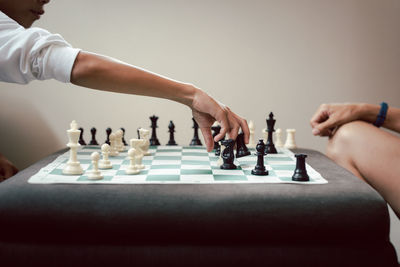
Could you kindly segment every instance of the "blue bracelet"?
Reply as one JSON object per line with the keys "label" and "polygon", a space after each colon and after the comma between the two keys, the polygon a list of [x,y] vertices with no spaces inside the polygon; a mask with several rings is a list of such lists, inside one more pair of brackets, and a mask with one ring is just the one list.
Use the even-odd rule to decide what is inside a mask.
{"label": "blue bracelet", "polygon": [[388,104],[385,102],[383,102],[382,101],[380,110],[376,120],[373,124],[374,126],[378,127],[378,128],[382,126],[386,118],[386,116],[388,108]]}

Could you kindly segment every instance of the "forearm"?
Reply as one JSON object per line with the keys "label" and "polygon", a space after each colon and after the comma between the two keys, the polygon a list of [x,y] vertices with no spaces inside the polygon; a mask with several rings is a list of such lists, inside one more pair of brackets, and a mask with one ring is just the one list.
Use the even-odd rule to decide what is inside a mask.
{"label": "forearm", "polygon": [[71,82],[76,85],[106,91],[156,97],[163,98],[175,101],[192,107],[193,98],[197,89],[192,85],[172,80],[127,64],[113,59],[85,52],[80,52],[76,59],[71,75]]}
{"label": "forearm", "polygon": [[[358,104],[358,107],[359,119],[365,121],[372,123],[374,123],[375,122],[380,109],[380,105],[364,104]],[[384,124],[381,126],[386,128],[400,133],[400,110],[399,108],[389,107]]]}

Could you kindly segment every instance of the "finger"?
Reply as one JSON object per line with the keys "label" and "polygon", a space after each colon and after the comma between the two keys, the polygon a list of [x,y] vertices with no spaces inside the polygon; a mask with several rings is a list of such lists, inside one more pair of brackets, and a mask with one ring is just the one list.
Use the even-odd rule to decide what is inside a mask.
{"label": "finger", "polygon": [[214,146],[214,141],[212,135],[211,130],[210,128],[202,127],[204,128],[200,128],[205,141],[206,147],[208,152],[212,151],[212,150]]}
{"label": "finger", "polygon": [[13,176],[18,172],[17,168],[12,165],[13,166],[10,166],[4,169],[4,178],[7,179]]}
{"label": "finger", "polygon": [[314,127],[315,130],[316,128],[316,132],[319,131],[319,134],[317,135],[325,136],[329,136],[331,135],[334,128],[339,125],[339,123],[332,115],[329,119],[321,123]]}
{"label": "finger", "polygon": [[316,112],[312,117],[310,121],[310,124],[312,128],[313,128],[320,123],[327,120],[329,117],[329,113],[327,108],[326,105],[321,105]]}
{"label": "finger", "polygon": [[240,125],[244,134],[244,138],[245,144],[248,144],[249,143],[249,139],[250,133],[247,121],[248,120],[242,119]]}

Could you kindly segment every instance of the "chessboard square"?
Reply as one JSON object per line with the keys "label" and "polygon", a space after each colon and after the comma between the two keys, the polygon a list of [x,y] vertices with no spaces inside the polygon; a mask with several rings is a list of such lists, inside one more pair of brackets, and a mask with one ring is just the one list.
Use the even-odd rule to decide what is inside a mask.
{"label": "chessboard square", "polygon": [[201,146],[185,146],[187,147],[183,147],[182,150],[186,152],[190,152],[203,151],[207,151],[205,147]]}
{"label": "chessboard square", "polygon": [[103,179],[96,180],[92,180],[86,175],[82,175],[84,176],[80,176],[77,181],[82,182],[91,182],[96,183],[104,181],[111,181],[113,177],[114,176],[103,176]]}
{"label": "chessboard square", "polygon": [[209,162],[209,160],[208,156],[182,156],[182,160],[185,161],[201,161],[205,162],[203,161]]}
{"label": "chessboard square", "polygon": [[179,172],[183,175],[212,175],[213,173],[211,169],[183,169]]}
{"label": "chessboard square", "polygon": [[253,170],[256,164],[240,164],[241,169],[246,170],[250,170],[251,172],[252,168]]}
{"label": "chessboard square", "polygon": [[180,175],[148,175],[146,179],[146,181],[157,181],[162,182],[175,181],[179,181],[180,179]]}
{"label": "chessboard square", "polygon": [[176,156],[175,157],[179,156],[179,158],[182,154],[181,151],[175,151],[169,152],[171,151],[166,152],[162,151],[164,152],[157,152],[155,156],[157,157],[160,156],[168,156],[172,157]]}
{"label": "chessboard square", "polygon": [[203,161],[189,160],[188,160],[182,160],[182,165],[205,165],[205,163],[212,165],[207,161]]}
{"label": "chessboard square", "polygon": [[244,174],[243,170],[239,169],[229,170],[222,169],[218,168],[220,169],[213,169],[212,171],[214,175],[219,175],[236,176],[243,176]]}
{"label": "chessboard square", "polygon": [[144,183],[146,182],[147,175],[142,175],[142,172],[139,173],[141,174],[129,175],[124,173],[123,175],[114,176],[113,180],[111,181],[118,183],[131,183],[135,184]]}
{"label": "chessboard square", "polygon": [[77,179],[78,180],[81,175],[52,175],[50,174],[46,176],[46,180],[51,181],[50,183],[76,183]]}
{"label": "chessboard square", "polygon": [[279,171],[289,171],[293,172],[295,169],[295,165],[272,165],[273,169]]}
{"label": "chessboard square", "polygon": [[50,173],[50,174],[55,175],[63,175],[63,169],[55,168],[57,169],[53,169]]}
{"label": "chessboard square", "polygon": [[292,182],[292,177],[285,177],[279,176],[279,179],[282,183],[282,181],[285,182]]}
{"label": "chessboard square", "polygon": [[179,169],[150,169],[148,173],[150,175],[179,175],[181,170]]}
{"label": "chessboard square", "polygon": [[157,146],[155,147],[158,153],[158,151],[170,152],[174,152],[182,150],[182,147],[178,146],[170,147],[172,146]]}
{"label": "chessboard square", "polygon": [[290,171],[286,170],[275,170],[277,169],[274,170],[277,176],[280,177],[289,177],[291,178],[293,176],[294,172],[294,170]]}
{"label": "chessboard square", "polygon": [[248,175],[247,177],[250,182],[273,183],[280,183],[281,181],[278,177],[274,176],[270,175],[261,176],[253,175]]}
{"label": "chessboard square", "polygon": [[120,170],[118,169],[100,169],[102,175],[105,176],[113,176]]}
{"label": "chessboard square", "polygon": [[87,145],[83,148],[81,149],[83,150],[101,150],[100,146],[91,145]]}
{"label": "chessboard square", "polygon": [[213,175],[209,175],[201,174],[199,175],[181,175],[180,180],[184,183],[213,183],[214,181],[214,177]]}
{"label": "chessboard square", "polygon": [[93,151],[83,151],[85,150],[81,151],[83,150],[77,152],[78,158],[80,156],[89,155],[90,156]]}
{"label": "chessboard square", "polygon": [[150,169],[180,169],[181,165],[152,165],[151,164]]}
{"label": "chessboard square", "polygon": [[230,174],[224,175],[218,174],[214,174],[214,180],[217,181],[246,181],[248,180],[246,176],[247,175],[228,175]]}
{"label": "chessboard square", "polygon": [[247,164],[251,163],[255,163],[257,162],[257,158],[256,157],[246,156],[245,157],[237,158],[236,159],[238,162],[249,163]]}
{"label": "chessboard square", "polygon": [[201,151],[191,152],[184,152],[186,151],[182,152],[182,156],[199,156],[208,158],[209,156],[210,155],[206,152]]}
{"label": "chessboard square", "polygon": [[[116,176],[121,176],[130,175],[126,173],[125,170],[119,170],[116,172]],[[141,174],[139,175],[146,175],[148,174],[148,170],[140,170],[140,173],[137,175]]]}
{"label": "chessboard square", "polygon": [[156,155],[154,158],[154,160],[181,160],[181,156],[162,156]]}
{"label": "chessboard square", "polygon": [[188,170],[193,169],[210,170],[211,170],[211,165],[182,165],[181,167],[182,171],[184,169]]}
{"label": "chessboard square", "polygon": [[181,163],[181,161],[179,160],[153,160],[151,164],[154,165],[180,165]]}
{"label": "chessboard square", "polygon": [[294,160],[290,157],[284,156],[286,157],[268,157],[267,155],[266,159],[267,161],[272,162],[283,162],[292,161]]}

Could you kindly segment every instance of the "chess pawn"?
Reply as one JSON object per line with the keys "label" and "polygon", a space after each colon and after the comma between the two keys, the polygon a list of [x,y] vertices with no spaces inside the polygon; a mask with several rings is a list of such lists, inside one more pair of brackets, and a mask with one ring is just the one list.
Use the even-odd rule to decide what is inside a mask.
{"label": "chess pawn", "polygon": [[135,148],[130,148],[128,151],[128,156],[130,160],[130,164],[129,165],[125,171],[126,174],[131,174],[129,175],[136,174],[137,174],[141,171],[136,167],[135,163],[136,159],[135,158],[136,151]]}
{"label": "chess pawn", "polygon": [[67,145],[70,149],[70,156],[68,162],[67,162],[65,167],[63,170],[63,174],[72,175],[76,175],[83,174],[83,170],[81,166],[79,161],[77,159],[77,149],[81,146],[78,142],[79,137],[81,132],[82,131],[78,130],[78,126],[75,120],[71,122],[69,131],[68,129],[67,132],[69,140],[69,141]]}
{"label": "chess pawn", "polygon": [[111,133],[109,137],[110,143],[110,152],[109,156],[118,156],[119,154],[118,149],[117,151],[117,146],[116,142],[117,142],[116,138],[116,134],[115,133]]}
{"label": "chess pawn", "polygon": [[100,160],[100,154],[97,152],[93,152],[91,155],[92,162],[93,168],[93,170],[89,173],[88,178],[88,179],[93,180],[98,180],[103,179],[103,175],[101,173],[98,168],[99,158]]}
{"label": "chess pawn", "polygon": [[293,149],[297,148],[295,141],[295,134],[296,130],[294,129],[287,129],[286,132],[287,133],[286,140],[284,146],[285,148],[289,149]]}
{"label": "chess pawn", "polygon": [[144,169],[145,167],[142,163],[142,161],[144,154],[142,150],[141,151],[141,146],[142,148],[145,141],[146,140],[140,139],[131,139],[130,142],[131,148],[134,148],[135,150],[135,154],[136,168],[140,169]]}
{"label": "chess pawn", "polygon": [[103,157],[103,159],[99,161],[99,168],[104,169],[111,169],[112,167],[111,161],[109,159],[110,150],[110,146],[108,144],[104,144],[101,146],[101,150]]}
{"label": "chess pawn", "polygon": [[149,137],[150,131],[146,129],[142,128],[141,127],[138,131],[139,133],[140,139],[143,139],[144,141],[143,145],[140,147],[143,152],[144,155],[146,156],[152,154],[147,150],[149,150],[150,144]]}
{"label": "chess pawn", "polygon": [[249,144],[247,146],[250,148],[254,148],[256,147],[255,140],[254,135],[255,137],[255,126],[253,121],[251,120],[250,120],[248,125],[250,134],[249,139]]}
{"label": "chess pawn", "polygon": [[283,147],[282,136],[282,130],[279,128],[278,128],[275,133],[275,145],[277,148],[281,148]]}

